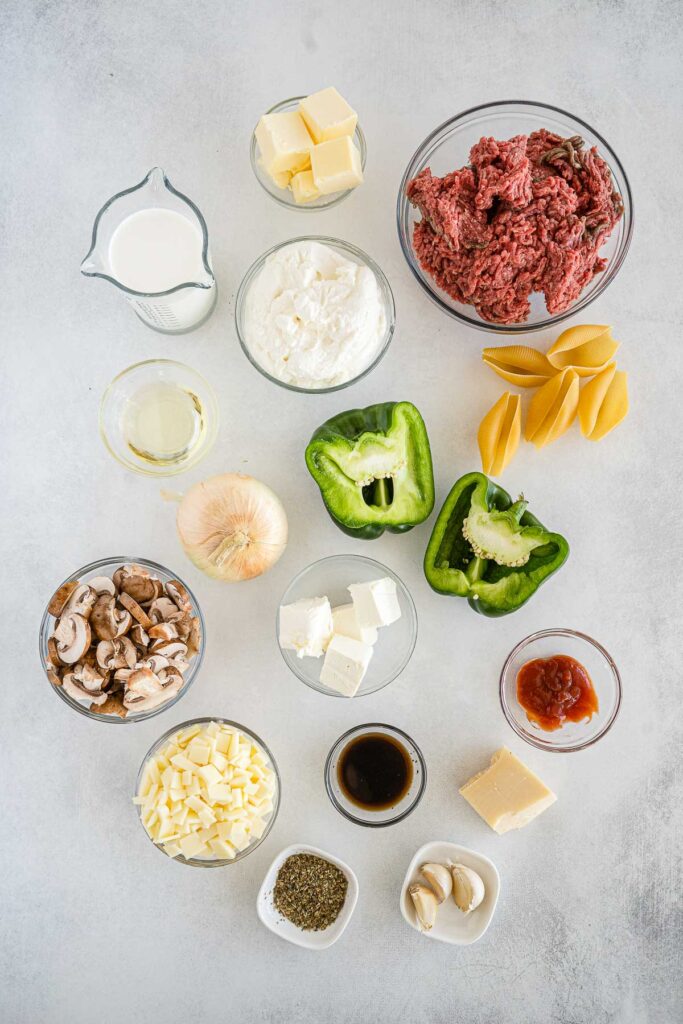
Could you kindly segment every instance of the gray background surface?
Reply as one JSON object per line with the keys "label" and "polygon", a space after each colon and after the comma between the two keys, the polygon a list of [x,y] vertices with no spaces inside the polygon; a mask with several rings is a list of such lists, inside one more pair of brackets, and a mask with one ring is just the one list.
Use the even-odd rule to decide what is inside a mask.
{"label": "gray background surface", "polygon": [[[2,405],[3,604],[0,1015],[6,1024],[332,1021],[493,1024],[666,1024],[680,1018],[680,796],[676,731],[680,707],[681,403],[681,5],[671,2],[409,2],[277,3],[5,2],[0,7],[3,400]],[[503,483],[528,495],[538,515],[568,536],[573,550],[566,568],[519,614],[493,622],[429,591],[420,567],[431,524],[365,546],[345,538],[328,519],[302,461],[303,444],[322,419],[352,405],[409,397],[423,411],[431,434],[439,503],[458,474],[478,466],[476,426],[502,386],[480,363],[487,335],[461,328],[429,303],[409,274],[397,243],[393,208],[402,170],[419,142],[444,119],[478,102],[520,97],[556,103],[586,119],[614,145],[632,181],[638,222],[631,252],[617,279],[584,319],[614,324],[630,379],[632,413],[616,434],[593,447],[576,430],[542,453],[524,445]],[[291,538],[285,555],[270,575],[235,588],[205,579],[184,558],[159,483],[129,474],[110,459],[96,434],[98,400],[109,379],[132,362],[156,356],[180,357],[213,379],[223,418],[214,452],[180,486],[221,470],[244,470],[270,483],[289,510]],[[179,705],[150,722],[119,730],[82,719],[54,698],[37,662],[36,631],[44,605],[58,580],[92,559],[119,552],[152,557],[185,576],[200,597],[210,640],[201,677]],[[314,397],[286,393],[256,374],[238,348],[232,320],[235,291],[248,264],[273,243],[307,231],[338,235],[367,249],[385,269],[395,292],[399,326],[389,354],[374,373],[344,394]],[[175,722],[207,713],[236,718],[261,734],[275,752],[284,781],[281,814],[267,842],[241,864],[217,871],[191,870],[164,859],[146,840],[130,801],[138,765],[151,742]],[[413,660],[400,680],[376,695],[346,704],[308,691],[285,669],[272,630],[278,601],[290,578],[313,559],[351,549],[386,562],[407,581],[418,607],[420,634]],[[78,276],[95,213],[105,199],[159,162],[207,218],[220,297],[214,317],[196,334],[170,339],[147,330],[109,285]],[[585,630],[605,644],[621,667],[626,692],[622,713],[608,738],[583,754],[556,757],[529,748],[508,729],[497,702],[497,675],[506,653],[527,632],[559,624]],[[248,160],[249,134],[259,114],[276,100],[333,83],[358,107],[369,144],[367,182],[335,211],[305,216],[279,209],[255,182]],[[429,762],[429,789],[417,812],[397,827],[373,832],[339,818],[324,794],[321,768],[330,745],[345,728],[371,719],[392,722],[413,734]],[[463,950],[421,940],[400,918],[397,898],[405,867],[418,846],[434,837],[454,840],[491,856],[502,874],[502,894],[492,926],[481,942]],[[339,945],[319,956],[287,945],[261,928],[254,897],[277,850],[299,840],[323,846],[350,862],[359,876],[362,898]],[[559,794],[558,803],[525,831],[498,837],[465,805],[456,788],[505,742]]]}

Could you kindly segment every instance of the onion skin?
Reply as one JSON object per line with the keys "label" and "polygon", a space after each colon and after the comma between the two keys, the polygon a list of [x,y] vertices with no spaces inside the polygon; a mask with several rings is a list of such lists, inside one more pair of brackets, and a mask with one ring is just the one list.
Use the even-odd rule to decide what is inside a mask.
{"label": "onion skin", "polygon": [[193,486],[182,499],[178,509],[176,525],[182,546],[195,566],[211,577],[230,582],[238,582],[256,577],[268,571],[280,558],[287,544],[288,530],[286,513],[279,499],[267,485],[247,475],[227,473],[211,477]]}

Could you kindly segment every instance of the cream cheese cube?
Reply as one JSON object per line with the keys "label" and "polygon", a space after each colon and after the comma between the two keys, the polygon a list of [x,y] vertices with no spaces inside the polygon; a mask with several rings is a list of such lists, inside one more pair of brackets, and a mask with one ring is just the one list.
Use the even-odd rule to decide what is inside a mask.
{"label": "cream cheese cube", "polygon": [[293,196],[297,204],[303,204],[311,202],[320,197],[320,193],[315,184],[311,170],[307,169],[298,172],[291,178],[290,185]]}
{"label": "cream cheese cube", "polygon": [[320,683],[346,696],[353,697],[358,690],[365,676],[373,651],[372,647],[352,638],[335,634],[328,645],[320,676]]}
{"label": "cream cheese cube", "polygon": [[401,616],[401,611],[397,595],[395,581],[387,577],[365,583],[353,584],[348,587],[359,624],[361,628],[376,628],[388,625],[398,620]]}
{"label": "cream cheese cube", "polygon": [[319,657],[323,654],[333,630],[331,606],[327,597],[321,597],[310,599],[302,599],[291,604],[280,607],[279,624],[279,643],[284,650],[294,650],[299,658],[306,656]]}
{"label": "cream cheese cube", "polygon": [[262,116],[255,130],[255,134],[264,168],[277,184],[275,176],[286,172],[295,173],[308,165],[311,150],[314,144],[299,111],[286,111],[278,113],[266,114]]}
{"label": "cream cheese cube", "polygon": [[320,193],[324,195],[353,188],[362,183],[363,175],[360,152],[348,135],[315,145],[311,151],[311,166],[314,182]]}
{"label": "cream cheese cube", "polygon": [[357,122],[357,114],[334,87],[328,87],[308,96],[300,102],[299,109],[307,128],[315,143],[319,143],[344,136],[353,136]]}
{"label": "cream cheese cube", "polygon": [[373,627],[360,627],[353,602],[332,609],[333,633],[353,638],[371,646],[377,642],[377,630]]}

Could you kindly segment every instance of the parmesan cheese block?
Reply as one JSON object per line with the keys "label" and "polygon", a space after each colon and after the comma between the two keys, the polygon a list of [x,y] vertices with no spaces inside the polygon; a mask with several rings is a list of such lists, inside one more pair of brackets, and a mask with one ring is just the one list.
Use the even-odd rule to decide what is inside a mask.
{"label": "parmesan cheese block", "polygon": [[490,765],[467,781],[458,791],[495,832],[502,834],[510,830],[522,828],[556,801],[556,795],[508,749],[503,747],[492,755]]}

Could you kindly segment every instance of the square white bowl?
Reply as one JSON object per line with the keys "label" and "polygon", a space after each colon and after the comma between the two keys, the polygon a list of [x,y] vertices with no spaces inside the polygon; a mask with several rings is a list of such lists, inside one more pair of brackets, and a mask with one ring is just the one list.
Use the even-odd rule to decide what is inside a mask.
{"label": "square white bowl", "polygon": [[[358,899],[359,887],[356,875],[348,865],[333,855],[314,847],[303,844],[295,844],[284,849],[276,857],[270,866],[259,891],[257,899],[257,914],[262,923],[270,930],[283,939],[305,948],[317,950],[328,948],[339,939],[349,923]],[[339,868],[347,877],[348,887],[345,901],[338,917],[328,928],[320,931],[304,931],[293,924],[277,911],[272,900],[272,894],[280,867],[289,856],[305,853],[325,859]]]}
{"label": "square white bowl", "polygon": [[427,884],[420,874],[421,865],[432,862],[445,864],[449,861],[463,864],[477,872],[483,880],[486,895],[479,907],[466,914],[459,910],[451,895],[439,906],[435,923],[431,930],[420,933],[428,938],[458,945],[468,945],[475,942],[485,934],[494,914],[500,890],[500,876],[494,864],[485,856],[469,849],[447,841],[433,841],[422,846],[412,858],[401,889],[400,902],[401,913],[409,925],[419,932],[419,927],[411,898],[408,893],[408,886],[417,881]]}

